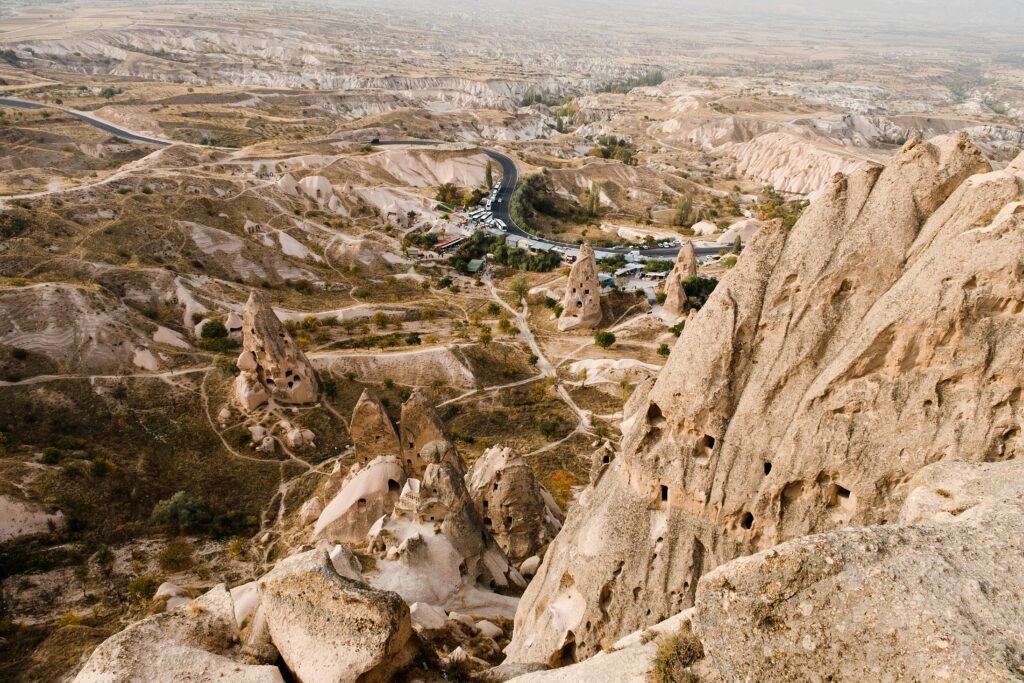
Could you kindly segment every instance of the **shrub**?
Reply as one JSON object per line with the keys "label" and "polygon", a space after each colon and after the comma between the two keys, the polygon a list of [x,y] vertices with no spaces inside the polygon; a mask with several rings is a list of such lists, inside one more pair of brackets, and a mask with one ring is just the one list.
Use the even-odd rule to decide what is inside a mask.
{"label": "shrub", "polygon": [[536,365],[539,361],[539,357],[535,354],[531,353],[528,359],[528,363],[531,365]]}
{"label": "shrub", "polygon": [[192,543],[184,538],[176,538],[171,540],[163,550],[158,554],[158,562],[162,570],[169,572],[177,572],[184,571],[192,567],[194,563],[194,549]]}
{"label": "shrub", "polygon": [[12,358],[19,361],[27,359],[29,354],[27,350],[22,348],[14,348],[9,352]]}
{"label": "shrub", "polygon": [[595,333],[594,338],[595,344],[601,348],[609,348],[615,343],[616,339],[614,334],[606,330],[602,330]]}
{"label": "shrub", "polygon": [[222,321],[215,319],[211,319],[203,325],[200,336],[204,339],[220,339],[228,337],[228,330]]}
{"label": "shrub", "polygon": [[669,356],[670,352],[670,348],[667,343],[663,343],[658,347],[657,353],[661,356],[665,357]]}
{"label": "shrub", "polygon": [[122,400],[126,399],[128,394],[127,389],[123,384],[119,384],[115,386],[111,392],[111,396],[116,400]]}
{"label": "shrub", "polygon": [[154,596],[161,582],[156,576],[145,574],[137,577],[130,582],[128,587],[129,597],[135,601],[148,601]]}
{"label": "shrub", "polygon": [[215,358],[214,363],[215,367],[226,375],[235,375],[239,373],[239,371],[234,360],[224,355],[219,355]]}
{"label": "shrub", "polygon": [[187,531],[195,531],[209,523],[211,516],[209,508],[204,502],[184,491],[179,491],[171,497],[160,501],[154,506],[151,516],[151,520],[158,525],[165,526],[176,532]]}
{"label": "shrub", "polygon": [[90,471],[93,476],[100,478],[105,476],[116,469],[116,465],[110,460],[106,458],[96,457],[90,462]]}
{"label": "shrub", "polygon": [[500,311],[500,307],[495,303],[493,302],[488,305],[487,310],[487,314],[494,316],[499,315]]}
{"label": "shrub", "polygon": [[700,680],[692,673],[686,669],[704,656],[702,645],[698,637],[691,632],[686,632],[667,637],[659,643],[654,661],[654,678],[659,683],[690,683]]}
{"label": "shrub", "polygon": [[63,458],[63,452],[58,448],[52,447],[48,447],[43,450],[41,459],[44,464],[55,465]]}
{"label": "shrub", "polygon": [[681,333],[685,327],[685,320],[684,320],[669,328],[669,331],[676,337],[680,337]]}

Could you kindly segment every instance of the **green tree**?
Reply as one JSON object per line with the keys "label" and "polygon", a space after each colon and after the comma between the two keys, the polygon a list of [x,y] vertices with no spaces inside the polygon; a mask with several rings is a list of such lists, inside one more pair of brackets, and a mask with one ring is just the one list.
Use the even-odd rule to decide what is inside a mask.
{"label": "green tree", "polygon": [[228,330],[222,321],[214,319],[206,322],[201,331],[201,337],[204,339],[217,339],[226,338],[228,335]]}
{"label": "green tree", "polygon": [[738,254],[742,251],[743,247],[741,236],[737,235],[735,238],[733,245],[732,250],[734,254]]}
{"label": "green tree", "polygon": [[521,275],[513,279],[510,285],[510,289],[517,297],[521,301],[526,297],[529,290],[529,283],[526,277]]}
{"label": "green tree", "polygon": [[601,348],[609,348],[615,343],[616,339],[614,334],[605,330],[601,330],[595,333],[594,338],[595,344]]}
{"label": "green tree", "polygon": [[673,225],[684,227],[691,227],[695,222],[693,213],[693,198],[688,194],[683,194],[678,199],[675,206],[675,212],[673,218]]}
{"label": "green tree", "polygon": [[657,353],[661,356],[665,357],[669,356],[670,352],[670,348],[667,343],[663,343],[658,347]]}
{"label": "green tree", "polygon": [[587,212],[592,217],[596,217],[598,214],[600,206],[600,192],[596,181],[592,181],[591,187],[588,200],[588,207]]}
{"label": "green tree", "polygon": [[493,187],[493,178],[492,163],[489,159],[485,166],[485,184],[489,189]]}

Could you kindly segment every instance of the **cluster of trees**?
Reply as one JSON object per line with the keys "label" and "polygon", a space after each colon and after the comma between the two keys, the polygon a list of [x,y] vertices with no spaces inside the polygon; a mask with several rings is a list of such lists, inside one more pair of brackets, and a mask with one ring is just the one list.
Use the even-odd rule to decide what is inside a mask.
{"label": "cluster of trees", "polygon": [[588,152],[589,155],[606,159],[614,159],[628,165],[636,165],[636,146],[623,138],[618,138],[614,136],[601,136],[598,140],[598,145]]}
{"label": "cluster of trees", "polygon": [[598,92],[609,93],[626,94],[635,87],[654,86],[661,84],[665,79],[663,71],[659,69],[651,69],[641,75],[623,80],[606,84],[598,88]]}
{"label": "cluster of trees", "polygon": [[557,107],[563,105],[567,98],[534,92],[532,89],[520,100],[520,106],[530,106],[534,104],[542,104],[551,107]]}
{"label": "cluster of trees", "polygon": [[718,283],[717,279],[698,275],[696,276],[683,279],[681,284],[689,302],[695,308],[699,309],[704,305],[714,290]]}
{"label": "cluster of trees", "polygon": [[787,228],[793,227],[805,209],[809,205],[809,201],[803,200],[788,201],[784,198],[771,186],[763,188],[763,193],[767,199],[757,207],[757,218],[763,221],[781,219]]}
{"label": "cluster of trees", "polygon": [[459,206],[468,207],[477,204],[483,198],[484,194],[480,189],[465,190],[452,183],[444,183],[439,186],[434,198],[438,201],[453,207]]}
{"label": "cluster of trees", "polygon": [[528,251],[508,246],[503,237],[492,237],[483,232],[476,232],[466,243],[461,246],[452,259],[452,263],[456,270],[464,274],[468,273],[468,264],[471,260],[485,258],[487,254],[491,254],[494,262],[505,266],[522,270],[538,272],[549,272],[561,264],[561,256],[555,252],[539,252],[533,255]]}
{"label": "cluster of trees", "polygon": [[215,537],[254,532],[257,524],[255,519],[244,515],[236,511],[218,509],[184,491],[179,491],[171,497],[160,501],[154,506],[151,516],[152,522],[174,533],[205,533]]}

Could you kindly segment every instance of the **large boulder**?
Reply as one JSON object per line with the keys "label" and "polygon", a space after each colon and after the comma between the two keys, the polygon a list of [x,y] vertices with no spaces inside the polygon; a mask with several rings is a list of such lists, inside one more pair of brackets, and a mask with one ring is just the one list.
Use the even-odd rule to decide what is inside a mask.
{"label": "large boulder", "polygon": [[511,662],[544,662],[572,641],[576,658],[596,653],[601,644],[693,605],[698,577],[722,563],[803,535],[849,526],[895,522],[913,474],[940,458],[1008,459],[1024,455],[1019,419],[1024,382],[1020,351],[1024,343],[1024,280],[1020,277],[1024,247],[1024,157],[994,173],[966,137],[958,135],[927,142],[911,140],[885,168],[867,164],[849,176],[836,176],[790,230],[779,224],[766,224],[687,326],[653,387],[639,389],[625,409],[619,453],[579,498],[522,599],[508,653]]}
{"label": "large boulder", "polygon": [[914,524],[845,529],[794,540],[755,555],[731,561],[706,575],[698,585],[696,626],[708,655],[727,680],[786,681],[802,680],[1019,681],[1024,670],[1024,494],[1024,463],[1015,461],[995,464],[944,462],[922,470],[910,484],[915,487],[903,509],[903,519]]}
{"label": "large boulder", "polygon": [[356,455],[357,461],[364,465],[378,456],[383,455],[399,456],[402,452],[399,445],[398,435],[393,424],[384,407],[375,395],[368,390],[364,390],[354,408],[349,429]]}
{"label": "large boulder", "polygon": [[472,466],[467,476],[467,486],[474,505],[484,524],[511,562],[518,565],[552,540],[560,529],[564,515],[551,495],[539,482],[529,466],[512,448],[495,446],[485,451]]}
{"label": "large boulder", "polygon": [[92,654],[75,679],[75,683],[126,683],[137,681],[176,683],[180,681],[204,681],[227,680],[243,683],[284,683],[276,666],[243,664],[240,659],[240,633],[231,596],[222,584],[205,594],[183,607],[149,617],[133,624],[104,641]]}
{"label": "large boulder", "polygon": [[283,326],[269,303],[260,292],[254,290],[244,308],[242,333],[243,349],[235,363],[241,372],[236,380],[236,397],[245,409],[252,410],[271,398],[284,403],[310,403],[317,400],[319,386],[315,371],[301,350]]}
{"label": "large boulder", "polygon": [[597,275],[597,266],[594,252],[589,244],[583,244],[580,249],[578,258],[571,268],[562,303],[563,312],[558,321],[558,331],[565,331],[593,329],[600,324],[602,317],[600,294],[601,287]]}
{"label": "large boulder", "polygon": [[339,576],[325,549],[317,549],[284,559],[258,581],[259,594],[272,640],[289,670],[303,683],[384,683],[410,662],[416,651],[408,607],[397,594],[373,589],[364,584]]}
{"label": "large boulder", "polygon": [[359,546],[365,545],[368,531],[378,519],[391,512],[407,479],[404,468],[395,456],[379,456],[363,468],[355,467],[341,489],[320,514],[312,534],[312,539]]}

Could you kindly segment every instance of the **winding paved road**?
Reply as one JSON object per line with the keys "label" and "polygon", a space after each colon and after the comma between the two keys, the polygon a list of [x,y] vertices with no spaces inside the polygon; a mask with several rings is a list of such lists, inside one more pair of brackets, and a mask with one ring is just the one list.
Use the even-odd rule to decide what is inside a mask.
{"label": "winding paved road", "polygon": [[0,106],[8,106],[16,108],[33,110],[44,109],[52,109],[69,115],[79,119],[98,129],[129,141],[164,146],[175,144],[190,144],[155,137],[133,132],[95,117],[88,113],[67,108],[60,106],[33,102],[12,98],[0,98]]}
{"label": "winding paved road", "polygon": [[[516,164],[510,157],[492,149],[484,148],[485,154],[501,166],[502,174],[502,186],[497,198],[501,199],[501,203],[493,203],[492,208],[493,215],[506,223],[508,233],[556,246],[562,246],[575,249],[580,245],[551,240],[531,233],[515,223],[510,216],[509,209],[513,192],[518,181],[518,172]],[[661,248],[639,249],[642,255],[651,258],[675,259],[680,247]],[[414,145],[435,145],[444,143],[428,140],[411,140],[405,141],[395,140],[379,141],[369,143],[378,146]],[[720,245],[704,246],[694,243],[695,251],[698,255],[718,254],[723,247]],[[601,248],[600,251],[624,254],[634,250],[628,247],[617,247],[613,248]]]}
{"label": "winding paved road", "polygon": [[[502,170],[502,187],[498,196],[502,201],[493,205],[493,215],[505,223],[509,233],[555,246],[578,248],[576,244],[559,242],[538,236],[527,231],[512,220],[509,209],[513,192],[518,181],[518,172],[515,162],[509,157],[493,149],[483,148],[484,153],[499,164]],[[53,109],[77,118],[103,131],[130,141],[163,146],[178,144],[192,144],[137,133],[95,117],[88,113],[55,105],[34,102],[13,98],[0,97],[0,105],[23,109]],[[374,140],[370,144],[378,146],[421,145],[425,146],[443,144],[438,140]],[[652,258],[675,258],[680,247],[639,249],[641,255]],[[722,247],[718,245],[695,245],[695,252],[699,255],[717,254]],[[628,247],[601,248],[600,251],[624,254],[634,250]]]}

